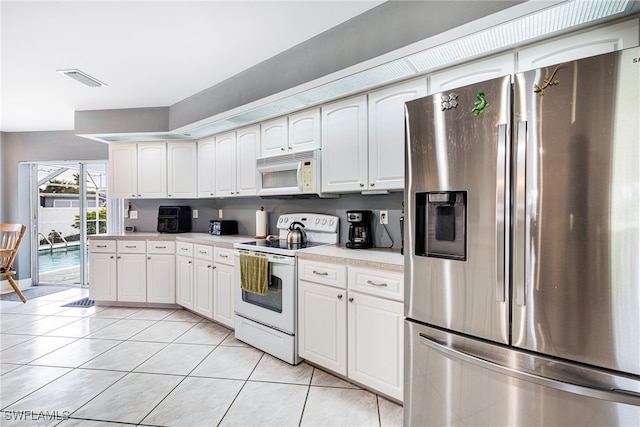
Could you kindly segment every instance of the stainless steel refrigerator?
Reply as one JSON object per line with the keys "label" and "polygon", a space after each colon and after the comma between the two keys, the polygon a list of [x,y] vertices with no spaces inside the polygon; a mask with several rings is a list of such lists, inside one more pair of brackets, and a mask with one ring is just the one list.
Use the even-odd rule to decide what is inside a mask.
{"label": "stainless steel refrigerator", "polygon": [[405,260],[405,425],[414,426],[614,426],[640,426],[640,47],[494,79],[415,100],[406,103],[406,178],[405,205],[407,210]]}

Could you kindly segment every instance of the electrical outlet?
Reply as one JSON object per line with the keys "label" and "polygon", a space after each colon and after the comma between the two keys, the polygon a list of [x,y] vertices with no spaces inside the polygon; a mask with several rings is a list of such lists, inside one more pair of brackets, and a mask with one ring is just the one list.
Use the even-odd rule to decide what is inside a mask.
{"label": "electrical outlet", "polygon": [[197,219],[198,217],[198,211],[197,209],[193,209],[192,211],[192,215],[194,219]]}
{"label": "electrical outlet", "polygon": [[219,211],[218,215],[219,219],[222,219],[223,217],[223,209],[219,209]]}
{"label": "electrical outlet", "polygon": [[380,224],[388,224],[388,211],[384,210],[382,211],[380,211],[379,218]]}
{"label": "electrical outlet", "polygon": [[138,211],[136,210],[130,210],[129,213],[129,218],[132,219],[138,219]]}

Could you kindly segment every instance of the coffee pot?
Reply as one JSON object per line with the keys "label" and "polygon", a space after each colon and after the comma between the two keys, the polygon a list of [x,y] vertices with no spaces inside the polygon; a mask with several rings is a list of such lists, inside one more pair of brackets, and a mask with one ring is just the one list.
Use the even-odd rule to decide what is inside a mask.
{"label": "coffee pot", "polygon": [[357,211],[347,211],[347,220],[350,224],[349,229],[349,240],[346,244],[346,247],[352,249],[364,249],[373,247],[373,239],[371,223],[372,213],[370,210],[359,210]]}

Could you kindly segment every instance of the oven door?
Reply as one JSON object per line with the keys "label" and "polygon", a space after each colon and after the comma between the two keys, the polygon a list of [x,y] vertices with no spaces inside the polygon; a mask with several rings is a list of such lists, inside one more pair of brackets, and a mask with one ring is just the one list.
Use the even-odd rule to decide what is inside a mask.
{"label": "oven door", "polygon": [[258,195],[278,195],[303,194],[302,177],[302,163],[299,159],[277,163],[260,165],[257,166],[257,177]]}
{"label": "oven door", "polygon": [[[260,252],[236,250],[234,254],[237,258],[235,264],[234,308],[236,314],[277,329],[291,335],[295,334],[296,313],[295,309],[296,293],[296,276],[295,257],[266,254]],[[245,291],[240,287],[240,265],[239,258],[240,252],[268,257],[269,267],[271,272],[268,290],[268,294],[264,296]]]}

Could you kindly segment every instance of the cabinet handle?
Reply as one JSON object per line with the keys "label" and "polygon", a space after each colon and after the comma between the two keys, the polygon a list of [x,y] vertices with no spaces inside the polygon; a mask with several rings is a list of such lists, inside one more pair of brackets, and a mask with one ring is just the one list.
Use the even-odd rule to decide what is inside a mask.
{"label": "cabinet handle", "polygon": [[199,250],[198,252],[201,254],[207,254],[207,252],[205,251]]}
{"label": "cabinet handle", "polygon": [[121,259],[121,256],[117,256],[117,259]]}
{"label": "cabinet handle", "polygon": [[375,183],[370,183],[370,185],[371,187],[375,186]]}
{"label": "cabinet handle", "polygon": [[136,248],[136,246],[134,245],[125,245],[125,248]]}
{"label": "cabinet handle", "polygon": [[367,284],[380,287],[386,287],[389,285],[386,283],[377,283],[370,280],[369,281],[368,279]]}
{"label": "cabinet handle", "polygon": [[281,147],[281,151],[285,151],[285,148],[283,147]]}
{"label": "cabinet handle", "polygon": [[141,194],[138,194],[138,197],[141,197]]}
{"label": "cabinet handle", "polygon": [[349,302],[353,302],[354,300],[354,298],[352,297],[350,297],[348,298]]}
{"label": "cabinet handle", "polygon": [[149,255],[147,259],[150,260],[151,260],[151,257]]}
{"label": "cabinet handle", "polygon": [[342,294],[338,294],[337,298],[340,300],[344,297],[343,296]]}
{"label": "cabinet handle", "polygon": [[225,254],[220,254],[219,256],[222,258],[228,258],[229,256]]}
{"label": "cabinet handle", "polygon": [[114,259],[114,256],[110,256],[110,259]]}
{"label": "cabinet handle", "polygon": [[190,249],[183,247],[181,247],[180,250],[183,251],[187,251]]}
{"label": "cabinet handle", "polygon": [[135,198],[136,197],[135,194],[131,194],[133,195],[131,196]]}
{"label": "cabinet handle", "polygon": [[101,248],[105,248],[108,246],[106,245],[96,245],[96,247]]}
{"label": "cabinet handle", "polygon": [[360,188],[361,187],[364,187],[365,186],[364,183],[359,183]]}
{"label": "cabinet handle", "polygon": [[193,262],[192,261],[188,261],[188,264],[192,264]]}
{"label": "cabinet handle", "polygon": [[155,246],[156,249],[166,249],[166,246]]}
{"label": "cabinet handle", "polygon": [[326,272],[319,272],[315,270],[313,270],[312,273],[316,275],[323,276],[328,276],[328,273]]}

